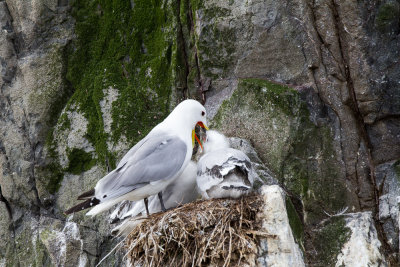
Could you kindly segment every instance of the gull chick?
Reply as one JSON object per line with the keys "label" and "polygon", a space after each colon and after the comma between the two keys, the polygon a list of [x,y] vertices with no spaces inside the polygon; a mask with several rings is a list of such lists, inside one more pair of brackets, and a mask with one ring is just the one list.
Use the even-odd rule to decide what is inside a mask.
{"label": "gull chick", "polygon": [[225,136],[216,131],[211,130],[207,132],[207,137],[206,141],[203,145],[205,154],[199,159],[197,166],[197,177],[196,181],[198,190],[204,199],[217,198],[237,198],[250,192],[251,192],[255,175],[250,159],[241,151],[229,147],[229,142]]}
{"label": "gull chick", "polygon": [[169,115],[165,120],[152,129],[148,135],[131,148],[121,160],[116,168],[97,182],[95,188],[79,196],[77,200],[86,200],[64,212],[68,214],[89,208],[93,208],[86,214],[93,216],[109,209],[116,204],[124,200],[137,201],[144,199],[144,203],[148,214],[148,197],[157,194],[160,202],[161,210],[166,211],[161,193],[165,189],[179,177],[185,169],[190,161],[192,154],[193,141],[195,137],[194,133],[194,129],[197,124],[206,129],[206,110],[200,103],[194,100],[185,100],[178,105]]}

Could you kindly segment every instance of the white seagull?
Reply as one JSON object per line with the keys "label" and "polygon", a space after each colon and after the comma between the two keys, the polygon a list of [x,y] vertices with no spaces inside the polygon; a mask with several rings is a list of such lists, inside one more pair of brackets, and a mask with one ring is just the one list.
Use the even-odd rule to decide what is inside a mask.
{"label": "white seagull", "polygon": [[148,197],[157,194],[159,199],[162,210],[165,211],[162,195],[162,191],[178,177],[179,177],[187,166],[191,158],[195,135],[193,130],[197,124],[206,129],[206,110],[200,103],[194,100],[185,100],[178,105],[169,115],[166,119],[151,130],[149,134],[129,150],[119,163],[117,167],[103,178],[97,182],[95,188],[79,196],[78,199],[85,201],[73,207],[64,213],[68,214],[93,207],[86,215],[95,215],[109,209],[116,204],[124,200],[137,201],[144,199],[145,206],[148,214]]}
{"label": "white seagull", "polygon": [[[178,177],[163,190],[162,193],[164,204],[166,209],[174,208],[180,205],[191,202],[197,199],[198,195],[196,188],[196,181],[197,167],[196,162],[190,161],[185,169],[179,177]],[[143,215],[146,210],[145,207],[144,202],[140,201],[138,202],[132,202],[126,203],[122,202],[114,211],[110,216],[111,221],[123,220],[130,217],[134,217],[139,215]],[[155,195],[148,198],[149,202],[148,208],[150,213],[154,213],[162,211],[162,208],[158,200]]]}
{"label": "white seagull", "polygon": [[235,149],[229,147],[229,142],[225,136],[215,131],[211,130],[207,132],[207,137],[206,141],[203,145],[205,154],[200,159],[197,165],[197,184],[198,190],[204,199],[217,198],[237,198],[250,192],[251,192],[256,173],[253,169],[250,159],[242,151]]}
{"label": "white seagull", "polygon": [[[177,207],[177,206],[191,202],[198,198],[198,194],[196,188],[196,179],[197,167],[196,162],[190,161],[183,173],[164,189],[162,193],[165,206],[168,209]],[[121,203],[110,216],[111,221],[116,222],[114,221],[125,220],[111,231],[113,235],[128,235],[136,225],[143,219],[142,215],[144,215],[146,210],[145,207],[144,202],[140,201],[139,202]],[[148,208],[150,213],[154,213],[162,211],[162,208],[156,196],[151,196],[149,199],[149,204]]]}

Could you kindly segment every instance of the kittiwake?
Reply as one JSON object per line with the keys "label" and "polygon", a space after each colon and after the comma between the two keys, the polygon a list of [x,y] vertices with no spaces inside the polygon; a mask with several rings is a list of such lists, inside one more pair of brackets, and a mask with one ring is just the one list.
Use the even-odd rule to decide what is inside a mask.
{"label": "kittiwake", "polygon": [[215,131],[211,130],[207,132],[207,138],[203,145],[205,154],[199,159],[197,166],[197,179],[196,177],[198,191],[204,199],[217,198],[237,198],[250,192],[251,192],[254,180],[256,174],[252,166],[250,159],[242,151],[235,149],[229,147],[229,142],[225,136]]}
{"label": "kittiwake", "polygon": [[[190,161],[182,174],[166,187],[162,192],[164,202],[166,209],[174,208],[180,205],[195,201],[199,196],[196,189],[196,179],[197,167],[196,162]],[[110,216],[112,222],[124,220],[119,226],[115,227],[111,232],[115,235],[128,235],[142,217],[141,216],[145,214],[146,209],[143,201],[139,201],[137,202],[121,203]],[[161,205],[156,196],[151,196],[149,199],[149,212],[154,213],[162,211]]]}
{"label": "kittiwake", "polygon": [[64,213],[68,214],[93,207],[87,214],[92,216],[109,209],[116,204],[124,200],[137,201],[144,199],[147,210],[147,197],[157,194],[159,199],[162,210],[165,210],[162,197],[162,191],[178,177],[179,177],[187,166],[192,156],[192,149],[194,137],[194,129],[197,124],[206,129],[206,110],[200,103],[194,100],[185,100],[178,105],[169,115],[165,120],[152,129],[148,135],[131,148],[121,160],[116,168],[96,183],[95,188],[79,196],[78,199],[85,201],[73,207]]}

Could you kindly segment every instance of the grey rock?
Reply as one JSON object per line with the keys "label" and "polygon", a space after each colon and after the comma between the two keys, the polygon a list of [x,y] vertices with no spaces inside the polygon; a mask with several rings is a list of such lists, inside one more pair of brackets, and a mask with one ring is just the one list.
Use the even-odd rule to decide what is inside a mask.
{"label": "grey rock", "polygon": [[335,266],[360,266],[358,267],[367,266],[388,266],[384,256],[381,252],[381,242],[379,241],[377,232],[374,226],[374,222],[371,211],[359,213],[349,214],[345,216],[346,226],[351,232],[349,239],[343,246],[340,253],[337,258]]}
{"label": "grey rock", "polygon": [[399,213],[398,198],[400,195],[400,181],[399,183],[400,174],[399,170],[400,166],[398,161],[395,161],[382,164],[377,166],[375,170],[377,179],[377,185],[380,189],[379,208],[379,220],[383,225],[383,229],[385,233],[388,240],[388,244],[391,246],[394,251],[397,251],[399,246]]}
{"label": "grey rock", "polygon": [[237,149],[243,152],[249,157],[258,176],[255,182],[255,187],[257,187],[257,185],[265,184],[270,185],[278,184],[279,183],[273,176],[271,171],[263,164],[262,160],[258,157],[257,153],[250,143],[246,140],[241,138],[231,137],[230,139],[229,137],[230,147]]}
{"label": "grey rock", "polygon": [[272,236],[270,237],[260,239],[260,244],[257,261],[257,266],[305,266],[302,253],[299,246],[295,241],[291,230],[286,210],[285,197],[282,189],[276,185],[266,186],[261,187],[260,192],[264,199],[265,205],[263,211],[258,215],[262,222],[262,229],[266,232]]}

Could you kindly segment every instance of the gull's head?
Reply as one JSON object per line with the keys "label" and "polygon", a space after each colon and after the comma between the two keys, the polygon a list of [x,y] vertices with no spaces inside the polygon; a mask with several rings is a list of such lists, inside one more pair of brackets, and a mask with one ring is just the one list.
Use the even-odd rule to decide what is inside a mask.
{"label": "gull's head", "polygon": [[203,144],[204,148],[204,152],[207,153],[220,149],[229,148],[229,142],[227,138],[222,134],[217,131],[213,130],[209,130],[208,132],[207,130],[207,135],[206,140]]}
{"label": "gull's head", "polygon": [[175,108],[166,119],[168,123],[179,129],[192,131],[197,124],[203,128],[208,129],[206,125],[206,111],[203,105],[202,105],[196,100],[189,99],[183,101],[175,107]]}

